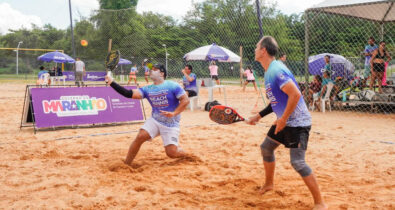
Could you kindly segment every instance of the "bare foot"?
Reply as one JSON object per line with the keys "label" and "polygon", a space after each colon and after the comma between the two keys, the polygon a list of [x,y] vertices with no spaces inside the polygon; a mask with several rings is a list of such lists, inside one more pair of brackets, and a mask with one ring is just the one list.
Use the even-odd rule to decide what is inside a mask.
{"label": "bare foot", "polygon": [[260,194],[264,194],[269,191],[273,190],[273,184],[270,184],[266,185],[266,184],[262,186],[259,191]]}
{"label": "bare foot", "polygon": [[324,203],[320,204],[315,204],[314,208],[312,209],[315,210],[327,210],[328,208],[328,206]]}

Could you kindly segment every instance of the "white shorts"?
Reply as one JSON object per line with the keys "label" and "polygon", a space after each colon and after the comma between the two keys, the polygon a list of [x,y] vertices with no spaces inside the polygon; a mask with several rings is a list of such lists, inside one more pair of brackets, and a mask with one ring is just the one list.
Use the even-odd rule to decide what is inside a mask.
{"label": "white shorts", "polygon": [[172,144],[178,146],[180,128],[178,127],[168,127],[161,124],[154,119],[155,118],[150,117],[144,124],[141,128],[148,132],[150,136],[152,139],[158,136],[159,134],[162,138],[163,144],[165,147]]}

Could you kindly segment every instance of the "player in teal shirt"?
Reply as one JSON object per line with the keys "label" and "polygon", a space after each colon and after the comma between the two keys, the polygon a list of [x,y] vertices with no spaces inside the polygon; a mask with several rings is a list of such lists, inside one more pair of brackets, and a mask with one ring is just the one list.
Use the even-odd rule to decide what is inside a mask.
{"label": "player in teal shirt", "polygon": [[162,138],[166,153],[168,157],[173,158],[183,157],[188,155],[179,147],[179,130],[180,114],[186,107],[189,103],[188,97],[180,85],[174,82],[165,80],[167,73],[165,68],[162,64],[157,64],[149,71],[149,75],[154,84],[146,86],[139,89],[128,90],[114,82],[111,77],[106,76],[106,79],[112,88],[120,94],[128,98],[139,99],[147,98],[152,107],[152,117],[147,120],[146,121],[140,130],[135,139],[130,146],[125,162],[126,164],[131,165],[140,148],[143,143],[160,135]]}
{"label": "player in teal shirt", "polygon": [[261,153],[263,157],[265,172],[265,183],[261,189],[261,193],[273,190],[275,162],[274,150],[282,143],[290,152],[291,165],[300,175],[310,191],[313,197],[315,205],[314,209],[324,210],[328,208],[324,202],[321,196],[317,181],[311,169],[305,162],[305,154],[307,147],[311,125],[311,117],[294,77],[290,71],[286,66],[275,60],[275,56],[278,52],[278,45],[274,38],[269,36],[264,36],[258,43],[255,50],[255,60],[260,62],[265,71],[265,85],[266,93],[270,101],[269,105],[256,115],[246,120],[246,124],[254,125],[263,117],[273,112],[277,115],[277,119],[269,130],[267,135],[261,146]]}

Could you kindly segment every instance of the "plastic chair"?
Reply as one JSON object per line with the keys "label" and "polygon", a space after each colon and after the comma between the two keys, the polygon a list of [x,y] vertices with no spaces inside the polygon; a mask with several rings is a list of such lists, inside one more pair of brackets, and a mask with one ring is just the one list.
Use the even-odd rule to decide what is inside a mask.
{"label": "plastic chair", "polygon": [[[324,112],[325,112],[326,101],[327,102],[329,102],[329,111],[331,111],[330,98],[330,94],[334,86],[335,85],[331,82],[326,85],[326,92],[323,98],[321,98],[321,102],[320,107],[321,105],[321,111]],[[313,101],[312,110],[313,112],[314,108],[316,101],[318,101],[319,97],[319,94],[315,94],[314,96],[313,94]]]}
{"label": "plastic chair", "polygon": [[199,106],[200,102],[199,94],[199,90],[201,86],[201,82],[203,82],[199,79],[196,80],[197,88],[197,96],[189,97],[190,102],[188,106],[189,106],[190,110],[193,111],[200,108]]}

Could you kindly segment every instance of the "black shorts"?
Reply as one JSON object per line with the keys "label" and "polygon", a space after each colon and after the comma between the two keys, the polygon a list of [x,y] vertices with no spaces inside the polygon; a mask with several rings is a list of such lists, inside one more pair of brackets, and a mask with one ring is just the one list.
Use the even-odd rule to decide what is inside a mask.
{"label": "black shorts", "polygon": [[252,82],[252,83],[256,81],[254,80],[245,80],[249,83],[250,82]]}
{"label": "black shorts", "polygon": [[373,71],[378,72],[384,72],[385,70],[385,64],[383,63],[373,63]]}
{"label": "black shorts", "polygon": [[309,136],[309,132],[311,128],[311,126],[301,127],[289,127],[287,126],[281,131],[276,135],[274,134],[276,126],[274,125],[273,125],[268,132],[267,136],[276,141],[284,145],[285,147],[290,148],[301,148],[305,150],[307,149],[307,147]]}
{"label": "black shorts", "polygon": [[212,78],[210,79],[219,80],[218,75],[211,75],[210,77]]}
{"label": "black shorts", "polygon": [[195,91],[191,90],[185,90],[187,93],[188,97],[192,97],[197,96],[197,93]]}

